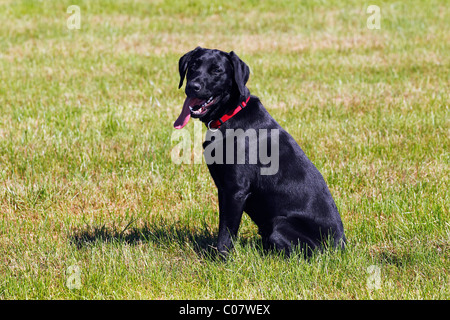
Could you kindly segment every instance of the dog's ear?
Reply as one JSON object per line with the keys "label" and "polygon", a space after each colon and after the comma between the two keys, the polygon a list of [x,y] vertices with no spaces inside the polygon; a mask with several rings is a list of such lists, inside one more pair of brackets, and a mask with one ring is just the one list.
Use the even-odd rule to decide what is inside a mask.
{"label": "dog's ear", "polygon": [[190,51],[182,56],[179,61],[179,70],[180,78],[179,87],[177,88],[181,88],[183,84],[185,78],[189,63],[194,53],[202,47],[196,47],[194,50]]}
{"label": "dog's ear", "polygon": [[229,54],[229,57],[233,67],[234,71],[234,78],[240,93],[241,97],[246,97],[248,94],[245,86],[249,78],[250,72],[249,68],[246,63],[244,63],[232,50]]}

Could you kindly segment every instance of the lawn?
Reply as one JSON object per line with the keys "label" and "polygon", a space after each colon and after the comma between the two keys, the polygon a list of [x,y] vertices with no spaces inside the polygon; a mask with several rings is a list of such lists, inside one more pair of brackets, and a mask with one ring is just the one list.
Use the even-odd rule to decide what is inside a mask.
{"label": "lawn", "polygon": [[[0,299],[449,299],[450,243],[449,146],[450,124],[450,9],[447,1],[372,2],[348,1],[123,1],[50,1],[0,0]],[[296,140],[325,177],[342,217],[348,241],[347,251],[319,254],[306,261],[296,252],[290,258],[262,252],[256,226],[245,214],[234,250],[226,262],[215,259],[213,253],[218,227],[218,194],[205,164],[174,164],[170,153],[175,146],[173,125],[185,98],[183,90],[178,90],[178,58],[198,45],[237,53],[252,68],[248,86],[252,94],[257,95],[272,115]],[[380,29],[367,28],[367,7],[373,3],[380,8]],[[80,7],[80,29],[68,29],[69,5]],[[194,135],[194,120],[183,129]]]}

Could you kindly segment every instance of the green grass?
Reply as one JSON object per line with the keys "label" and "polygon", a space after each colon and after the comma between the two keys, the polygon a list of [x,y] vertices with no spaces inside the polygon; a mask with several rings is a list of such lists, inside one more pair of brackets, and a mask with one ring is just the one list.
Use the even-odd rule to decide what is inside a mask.
{"label": "green grass", "polygon": [[[0,205],[0,299],[416,299],[449,299],[450,240],[449,191],[450,12],[447,1],[377,2],[381,9],[381,30],[369,30],[366,26],[368,4],[357,1],[221,1],[16,1],[0,0]],[[218,212],[216,189],[205,165],[176,165],[171,162],[173,124],[183,103],[184,92],[178,89],[178,57],[198,45],[236,52],[252,69],[248,87],[292,135],[323,174],[341,213],[348,240],[346,252],[327,252],[306,261],[295,254],[290,259],[262,252],[256,226],[244,215],[235,249],[226,262],[218,261],[210,254],[217,238]],[[66,8],[73,3],[81,7],[81,30],[68,30]],[[80,268],[81,288],[68,289],[68,268],[75,265]],[[367,284],[373,275],[367,270],[372,264],[380,269],[380,289],[372,289]],[[184,130],[194,131],[192,121]]]}

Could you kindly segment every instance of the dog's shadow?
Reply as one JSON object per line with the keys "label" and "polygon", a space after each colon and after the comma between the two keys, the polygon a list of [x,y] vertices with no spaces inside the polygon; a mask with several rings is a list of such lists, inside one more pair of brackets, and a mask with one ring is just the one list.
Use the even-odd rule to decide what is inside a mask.
{"label": "dog's shadow", "polygon": [[[138,245],[144,243],[151,243],[164,248],[176,246],[183,248],[190,246],[201,259],[215,260],[221,258],[214,245],[217,240],[217,231],[213,231],[205,224],[201,227],[193,227],[176,222],[169,222],[162,220],[156,222],[150,223],[137,227],[129,227],[129,225],[121,230],[115,227],[97,226],[85,226],[84,228],[71,231],[68,236],[70,243],[74,245],[79,249],[88,248],[100,242],[105,243],[119,243],[134,245]],[[239,239],[240,244],[245,245],[253,239]]]}

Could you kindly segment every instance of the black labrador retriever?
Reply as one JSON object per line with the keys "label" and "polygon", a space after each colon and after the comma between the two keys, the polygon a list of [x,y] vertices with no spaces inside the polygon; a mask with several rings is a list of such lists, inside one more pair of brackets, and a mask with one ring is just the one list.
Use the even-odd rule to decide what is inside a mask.
{"label": "black labrador retriever", "polygon": [[233,239],[237,234],[244,210],[257,225],[265,248],[284,251],[288,256],[294,246],[300,246],[307,257],[316,249],[321,250],[326,246],[343,248],[346,242],[341,218],[326,183],[318,170],[307,157],[295,140],[277,123],[264,107],[258,97],[251,95],[246,85],[249,77],[249,68],[233,51],[229,53],[221,51],[198,47],[184,55],[179,59],[180,89],[186,76],[187,82],[185,92],[187,96],[180,115],[173,125],[179,130],[185,126],[191,117],[200,119],[209,128],[203,145],[205,159],[213,179],[218,189],[219,205],[219,229],[217,249],[224,257],[232,247]]}

